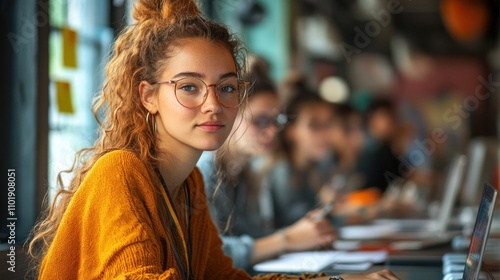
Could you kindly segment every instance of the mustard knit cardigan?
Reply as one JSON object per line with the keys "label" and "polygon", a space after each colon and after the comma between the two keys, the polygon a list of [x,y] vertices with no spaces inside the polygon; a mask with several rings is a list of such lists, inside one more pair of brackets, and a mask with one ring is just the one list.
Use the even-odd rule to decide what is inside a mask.
{"label": "mustard knit cardigan", "polygon": [[[43,259],[39,273],[39,279],[55,280],[60,279],[182,279],[177,266],[172,249],[169,244],[166,232],[163,228],[158,209],[165,205],[153,184],[159,181],[155,178],[151,178],[145,165],[133,153],[125,151],[113,151],[100,158],[90,170],[74,195],[63,217],[54,239]],[[198,169],[194,169],[188,177],[192,213],[190,223],[190,239],[192,250],[191,263],[195,279],[251,279],[245,272],[232,267],[232,260],[224,255],[220,238],[209,214],[202,177]],[[274,275],[259,276],[254,279],[295,279],[295,277],[273,274]],[[305,275],[300,278],[314,276]]]}

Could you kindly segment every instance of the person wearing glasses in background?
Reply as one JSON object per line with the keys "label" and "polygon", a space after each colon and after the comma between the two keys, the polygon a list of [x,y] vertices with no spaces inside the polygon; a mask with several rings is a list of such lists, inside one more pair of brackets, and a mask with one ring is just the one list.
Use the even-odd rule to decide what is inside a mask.
{"label": "person wearing glasses in background", "polygon": [[333,113],[330,104],[314,93],[298,85],[297,95],[291,99],[286,109],[287,115],[289,117],[287,126],[280,133],[279,142],[279,148],[273,155],[273,166],[266,175],[268,187],[273,197],[274,213],[276,218],[275,223],[280,227],[287,226],[295,222],[307,213],[319,205],[318,193],[325,182],[330,179],[332,165],[330,146],[330,130],[332,123]]}
{"label": "person wearing glasses in background", "polygon": [[[106,70],[106,80],[93,112],[97,116],[104,114],[99,124],[99,138],[95,145],[77,154],[69,185],[61,185],[49,212],[34,228],[29,249],[39,279],[251,279],[247,273],[233,267],[231,259],[224,255],[218,232],[210,217],[202,176],[195,165],[203,151],[219,149],[231,132],[235,119],[245,100],[245,83],[241,81],[240,45],[224,26],[204,18],[194,1],[180,0],[136,0],[133,9],[134,24],[126,28],[117,39],[112,56]],[[283,275],[262,275],[255,279],[294,279]],[[382,279],[386,274],[396,279],[388,270],[373,274]],[[359,279],[360,275],[352,276],[346,275],[345,279]]]}
{"label": "person wearing glasses in background", "polygon": [[226,254],[232,257],[235,266],[249,270],[253,264],[279,255],[284,252],[314,249],[331,244],[335,238],[335,230],[327,220],[314,221],[308,217],[304,217],[294,224],[278,231],[274,221],[272,198],[268,189],[264,189],[267,170],[272,167],[268,157],[275,148],[277,132],[283,128],[286,122],[286,117],[280,113],[278,94],[274,85],[267,73],[267,64],[261,59],[254,57],[249,61],[249,72],[247,76],[253,83],[249,92],[248,110],[242,112],[238,117],[234,127],[234,134],[228,140],[227,150],[220,149],[216,154],[207,154],[203,156],[198,164],[205,179],[205,184],[213,218],[220,229]]}

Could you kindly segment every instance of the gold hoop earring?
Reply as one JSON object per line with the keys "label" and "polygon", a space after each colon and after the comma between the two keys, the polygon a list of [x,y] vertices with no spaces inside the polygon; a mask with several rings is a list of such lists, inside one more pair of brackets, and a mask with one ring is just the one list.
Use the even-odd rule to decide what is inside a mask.
{"label": "gold hoop earring", "polygon": [[156,121],[153,114],[152,115],[148,110],[148,112],[146,116],[146,122],[149,126],[150,124],[149,117],[150,115],[153,117],[151,118],[153,134],[156,135]]}

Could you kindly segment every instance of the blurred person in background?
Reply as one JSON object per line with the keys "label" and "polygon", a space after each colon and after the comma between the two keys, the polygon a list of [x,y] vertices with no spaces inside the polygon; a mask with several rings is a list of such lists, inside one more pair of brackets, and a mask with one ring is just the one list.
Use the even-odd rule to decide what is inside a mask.
{"label": "blurred person in background", "polygon": [[397,136],[397,132],[398,122],[394,105],[391,100],[384,98],[377,98],[372,100],[368,107],[366,112],[367,142],[361,156],[358,168],[359,171],[364,177],[363,189],[373,188],[377,190],[382,194],[387,188],[391,181],[396,178],[401,178],[403,175],[400,168],[401,162],[398,157],[401,150],[398,149],[399,143]]}
{"label": "blurred person in background", "polygon": [[248,109],[238,116],[232,137],[228,139],[228,149],[215,154],[211,153],[204,155],[198,163],[203,174],[212,217],[218,226],[221,234],[225,253],[231,257],[235,266],[249,270],[253,264],[279,255],[285,252],[315,249],[332,243],[335,237],[335,230],[327,220],[314,221],[308,217],[303,217],[295,223],[278,231],[275,225],[271,193],[264,186],[264,176],[271,163],[266,157],[273,151],[276,145],[276,133],[286,124],[286,117],[280,113],[279,99],[275,86],[267,74],[267,66],[265,62],[254,57],[250,63],[250,72],[248,79],[254,81],[249,97]]}
{"label": "blurred person in background", "polygon": [[329,179],[331,166],[330,147],[330,129],[333,117],[331,105],[313,93],[303,91],[289,101],[287,108],[288,123],[280,136],[281,143],[278,150],[273,157],[273,165],[266,176],[273,200],[275,217],[275,223],[280,226],[287,226],[297,221],[318,205],[317,195],[322,185]]}
{"label": "blurred person in background", "polygon": [[[340,119],[346,127],[358,128],[352,132],[333,126],[331,138],[337,161],[336,172],[344,172],[344,177],[340,177],[334,172],[331,182],[323,187],[320,193],[320,199],[323,204],[334,201],[332,214],[336,219],[337,225],[368,222],[373,219],[383,217],[390,217],[413,214],[412,207],[397,197],[395,193],[404,179],[404,170],[399,159],[405,154],[406,143],[408,138],[408,133],[396,118],[396,111],[391,100],[378,98],[371,101],[366,112],[366,119],[367,134],[366,138],[360,135],[360,116],[353,109],[338,107],[337,115],[346,115]],[[385,191],[391,187],[390,193]],[[346,178],[346,174],[351,176]]]}
{"label": "blurred person in background", "polygon": [[332,175],[330,181],[320,190],[319,199],[323,203],[334,200],[337,195],[353,191],[361,188],[363,181],[363,177],[356,169],[359,161],[359,157],[364,144],[365,138],[363,127],[363,121],[361,113],[357,111],[349,104],[336,104],[334,107],[334,120],[331,128],[330,139],[334,164],[332,168]]}

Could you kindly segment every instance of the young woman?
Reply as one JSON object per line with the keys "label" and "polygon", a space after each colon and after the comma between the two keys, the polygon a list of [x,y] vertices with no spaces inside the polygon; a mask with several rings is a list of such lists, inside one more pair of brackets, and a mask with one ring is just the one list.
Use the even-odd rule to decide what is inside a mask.
{"label": "young woman", "polygon": [[[230,133],[240,105],[244,99],[244,87],[238,79],[241,68],[238,63],[238,44],[230,35],[225,27],[202,18],[195,2],[183,0],[158,1],[137,0],[133,15],[137,23],[129,27],[117,40],[113,56],[107,68],[107,78],[94,114],[104,109],[104,118],[100,125],[100,138],[94,146],[84,151],[76,160],[83,163],[77,168],[71,184],[59,192],[47,217],[36,226],[30,250],[41,261],[38,279],[250,279],[245,272],[232,268],[231,260],[223,254],[221,241],[216,228],[211,221],[201,174],[195,166],[203,150],[214,150],[221,146]],[[389,271],[382,271],[376,277],[387,275],[395,279]],[[268,279],[278,276],[263,276]]]}
{"label": "young woman", "polygon": [[269,187],[272,194],[277,225],[282,227],[290,225],[318,206],[317,194],[322,186],[330,177],[331,164],[327,160],[330,155],[329,133],[333,115],[330,105],[313,93],[302,92],[291,100],[287,107],[287,114],[289,118],[289,122],[286,127],[281,133],[281,149],[276,153],[274,166],[267,175]]}
{"label": "young woman", "polygon": [[[331,224],[325,219],[314,221],[306,216],[291,226],[278,231],[274,223],[273,208],[269,191],[262,188],[265,170],[270,167],[266,159],[274,149],[277,131],[285,125],[286,117],[280,113],[279,99],[276,88],[267,74],[265,62],[255,58],[249,67],[249,79],[254,81],[248,95],[248,108],[238,114],[236,124],[233,128],[233,133],[227,144],[227,150],[222,149],[215,155],[202,156],[198,164],[203,175],[212,216],[221,231],[224,251],[233,259],[233,263],[237,267],[248,269],[256,263],[288,251],[292,251],[316,249],[324,245],[331,245],[335,237],[335,231]],[[217,169],[223,172],[223,177],[217,175]]]}
{"label": "young woman", "polygon": [[332,177],[322,188],[319,195],[319,198],[323,204],[330,203],[335,203],[332,207],[332,214],[335,218],[337,225],[348,223],[358,223],[367,222],[375,215],[381,214],[382,207],[371,207],[380,196],[378,191],[370,190],[360,190],[364,183],[364,176],[356,170],[365,137],[362,122],[362,115],[354,109],[348,104],[337,104],[334,108],[334,120],[330,134],[330,142],[333,152],[335,163],[332,173]]}
{"label": "young woman", "polygon": [[348,193],[360,189],[363,183],[363,176],[356,171],[356,167],[358,163],[360,154],[364,141],[364,133],[362,123],[362,115],[348,104],[337,104],[334,108],[334,120],[330,132],[330,144],[332,149],[333,155],[334,166],[332,170],[332,176],[321,190],[320,195],[320,200],[324,203],[328,201],[332,201],[337,195]]}

